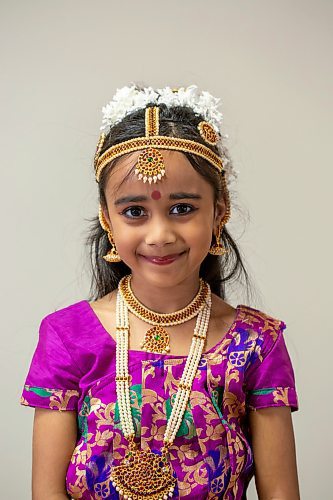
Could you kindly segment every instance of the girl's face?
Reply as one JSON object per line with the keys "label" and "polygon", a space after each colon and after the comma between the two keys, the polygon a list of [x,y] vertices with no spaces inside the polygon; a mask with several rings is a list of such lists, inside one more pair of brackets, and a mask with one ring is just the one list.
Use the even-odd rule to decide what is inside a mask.
{"label": "girl's face", "polygon": [[117,250],[121,258],[131,270],[134,277],[143,279],[148,283],[166,287],[198,278],[200,265],[208,253],[211,244],[212,236],[225,212],[224,201],[217,202],[214,208],[213,187],[195,171],[188,159],[180,152],[162,150],[166,172],[162,180],[154,184],[145,183],[137,178],[134,172],[122,183],[123,179],[136,162],[140,152],[136,152],[120,159],[109,175],[105,191],[108,213],[103,211],[111,229]]}

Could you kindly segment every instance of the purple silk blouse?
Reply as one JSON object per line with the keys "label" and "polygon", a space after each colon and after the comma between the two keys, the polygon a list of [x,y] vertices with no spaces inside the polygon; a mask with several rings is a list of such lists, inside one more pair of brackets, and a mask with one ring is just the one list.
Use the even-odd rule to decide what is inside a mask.
{"label": "purple silk blouse", "polygon": [[[284,340],[285,323],[248,306],[238,305],[233,324],[221,341],[203,355],[193,383],[191,395],[182,423],[170,452],[170,462],[177,477],[175,498],[245,500],[247,486],[254,473],[254,466],[248,420],[248,411],[266,407],[289,406],[293,412],[298,409],[293,368]],[[92,500],[120,498],[109,479],[111,465],[117,465],[126,452],[126,442],[122,434],[116,392],[116,343],[102,325],[88,301],[84,300],[50,314],[41,321],[38,345],[33,356],[20,401],[22,405],[58,410],[73,410],[77,412],[78,433],[76,445],[69,464],[66,477],[67,493],[74,499]],[[179,380],[183,372],[186,356],[163,355],[131,350],[129,356],[131,407],[136,433],[136,441],[144,448],[160,451],[167,420],[170,415]]]}

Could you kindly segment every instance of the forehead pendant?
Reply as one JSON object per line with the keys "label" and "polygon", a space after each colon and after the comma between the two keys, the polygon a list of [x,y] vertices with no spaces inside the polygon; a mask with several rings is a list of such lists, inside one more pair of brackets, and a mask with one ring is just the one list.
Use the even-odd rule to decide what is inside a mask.
{"label": "forehead pendant", "polygon": [[[158,149],[148,146],[139,156],[136,167],[135,172],[139,180],[143,180],[143,182],[155,183],[165,175],[165,167],[163,157],[161,153]],[[147,107],[145,113],[145,134],[146,138],[154,137],[159,135],[159,107]]]}

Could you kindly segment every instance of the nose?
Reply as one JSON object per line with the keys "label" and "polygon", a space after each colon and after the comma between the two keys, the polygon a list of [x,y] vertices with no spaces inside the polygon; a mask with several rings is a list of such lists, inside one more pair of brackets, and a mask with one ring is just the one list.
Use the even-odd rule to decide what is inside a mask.
{"label": "nose", "polygon": [[150,223],[145,227],[147,227],[147,231],[145,239],[146,244],[150,246],[162,247],[165,245],[175,243],[177,238],[171,221],[169,221],[164,218],[160,217],[156,217],[151,219]]}

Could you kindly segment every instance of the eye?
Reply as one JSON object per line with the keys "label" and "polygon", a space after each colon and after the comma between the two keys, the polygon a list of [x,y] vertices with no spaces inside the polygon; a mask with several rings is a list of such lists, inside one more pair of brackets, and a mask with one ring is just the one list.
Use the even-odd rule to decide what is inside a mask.
{"label": "eye", "polygon": [[121,215],[123,215],[128,218],[133,219],[138,218],[144,215],[143,213],[145,209],[139,206],[131,206],[121,212]]}
{"label": "eye", "polygon": [[[146,216],[145,208],[138,206],[132,206],[125,209],[120,213],[127,218],[132,220],[141,218]],[[183,203],[174,206],[170,209],[170,213],[173,215],[183,216],[193,212],[197,209],[191,205]]]}
{"label": "eye", "polygon": [[171,211],[174,211],[172,210],[176,209],[176,215],[186,215],[196,210],[193,206],[188,204],[182,203],[183,204],[178,204],[173,207],[172,207]]}

